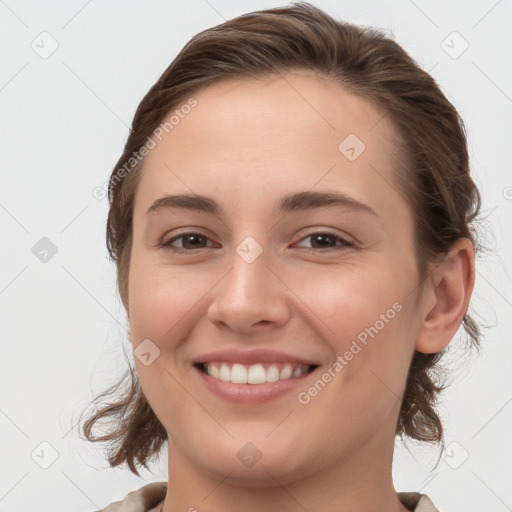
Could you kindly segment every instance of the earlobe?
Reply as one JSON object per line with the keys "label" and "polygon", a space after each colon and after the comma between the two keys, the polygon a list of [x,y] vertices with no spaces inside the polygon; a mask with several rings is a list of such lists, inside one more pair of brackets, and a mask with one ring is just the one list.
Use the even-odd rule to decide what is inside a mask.
{"label": "earlobe", "polygon": [[461,238],[454,243],[446,256],[436,267],[430,276],[429,281],[425,289],[425,295],[421,312],[420,324],[415,349],[423,353],[434,353],[443,350],[453,338],[461,324],[468,307],[474,285],[475,276],[474,259],[474,249],[470,240],[466,238]]}

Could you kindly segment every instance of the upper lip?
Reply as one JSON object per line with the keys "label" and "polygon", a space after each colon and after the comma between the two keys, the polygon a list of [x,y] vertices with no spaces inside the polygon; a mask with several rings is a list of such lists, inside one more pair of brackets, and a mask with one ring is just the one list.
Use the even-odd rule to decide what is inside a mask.
{"label": "upper lip", "polygon": [[288,363],[292,363],[310,365],[318,365],[317,362],[309,360],[279,351],[266,349],[239,350],[235,349],[227,349],[210,352],[200,357],[194,362],[200,364],[216,361],[237,363],[250,365],[265,362]]}

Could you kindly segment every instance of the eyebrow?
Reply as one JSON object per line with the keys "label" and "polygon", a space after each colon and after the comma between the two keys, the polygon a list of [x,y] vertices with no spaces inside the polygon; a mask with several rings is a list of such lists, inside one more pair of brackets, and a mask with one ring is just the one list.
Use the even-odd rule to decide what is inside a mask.
{"label": "eyebrow", "polygon": [[[279,198],[274,205],[272,213],[274,214],[308,210],[334,206],[341,206],[348,209],[364,213],[369,213],[377,217],[377,213],[369,206],[345,194],[328,192],[316,192],[306,191],[283,196]],[[154,201],[148,210],[147,214],[163,209],[172,208],[200,211],[220,217],[223,215],[223,209],[214,199],[203,195],[189,194],[181,194],[177,195],[166,195]]]}

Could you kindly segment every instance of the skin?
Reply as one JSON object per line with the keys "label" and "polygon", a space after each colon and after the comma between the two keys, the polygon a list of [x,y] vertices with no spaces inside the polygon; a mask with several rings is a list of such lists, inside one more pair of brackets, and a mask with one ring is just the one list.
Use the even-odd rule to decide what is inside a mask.
{"label": "skin", "polygon": [[[135,199],[129,290],[130,339],[135,349],[143,339],[151,339],[161,353],[148,367],[135,358],[139,379],[148,401],[168,433],[169,483],[163,511],[205,510],[209,512],[238,510],[251,511],[404,511],[392,483],[391,472],[396,421],[414,348],[429,353],[443,349],[455,335],[468,305],[474,283],[474,253],[469,239],[459,239],[444,262],[434,267],[420,295],[418,271],[413,249],[413,214],[399,191],[393,172],[395,161],[392,124],[375,105],[305,71],[254,81],[223,81],[194,94],[199,104],[148,153]],[[320,362],[321,368],[299,388],[269,402],[255,405],[228,403],[207,390],[191,365],[201,354],[222,348],[271,348]],[[277,216],[270,211],[280,195],[310,190],[342,192],[372,207],[378,216],[338,207],[320,208]],[[298,403],[297,392],[306,390],[350,347],[353,340],[397,302],[403,307],[308,404]],[[202,194],[214,198],[225,210],[223,217],[179,208],[146,213],[152,203],[165,194]],[[203,235],[199,253],[177,254],[159,245],[188,231]],[[357,159],[350,162],[337,147],[352,132],[367,146]],[[254,238],[264,251],[253,263],[247,263],[235,250],[248,235]],[[261,452],[261,459],[250,468],[241,463],[236,453],[249,441]],[[311,235],[327,230],[355,245],[331,247]],[[174,248],[191,251],[196,245],[187,237],[175,240]]]}

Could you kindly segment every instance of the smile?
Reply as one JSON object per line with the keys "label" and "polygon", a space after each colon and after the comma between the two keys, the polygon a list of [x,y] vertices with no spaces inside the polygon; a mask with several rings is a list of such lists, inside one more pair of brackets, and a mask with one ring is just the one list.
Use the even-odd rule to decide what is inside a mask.
{"label": "smile", "polygon": [[316,365],[311,365],[292,363],[261,363],[248,365],[236,363],[224,362],[209,362],[198,364],[199,369],[214,379],[237,384],[248,384],[255,385],[293,379],[309,373],[316,368]]}
{"label": "smile", "polygon": [[239,405],[253,405],[265,403],[276,399],[284,395],[298,386],[304,386],[304,380],[310,378],[319,365],[292,363],[275,363],[269,362],[250,364],[214,361],[210,361],[202,363],[195,363],[193,367],[200,382],[209,392],[226,402],[230,402]]}

